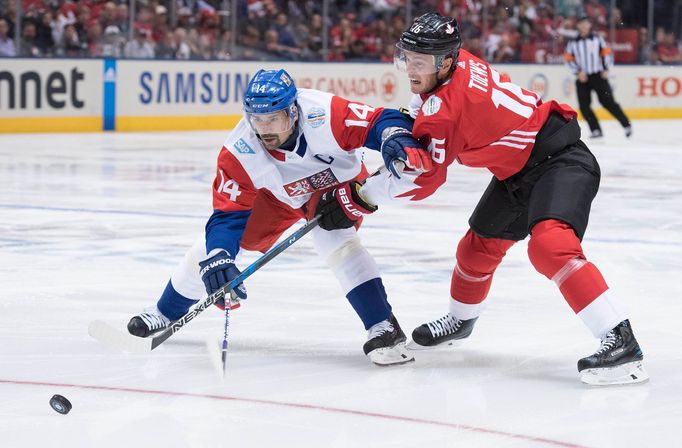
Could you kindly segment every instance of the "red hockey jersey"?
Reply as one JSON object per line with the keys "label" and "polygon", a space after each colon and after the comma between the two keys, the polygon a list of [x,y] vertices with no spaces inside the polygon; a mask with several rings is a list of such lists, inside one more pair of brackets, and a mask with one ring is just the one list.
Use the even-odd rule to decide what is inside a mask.
{"label": "red hockey jersey", "polygon": [[467,166],[488,168],[498,179],[503,180],[518,172],[526,163],[533,148],[535,137],[553,110],[568,119],[575,117],[577,113],[570,107],[552,100],[544,104],[537,94],[526,90],[511,82],[507,75],[501,75],[487,63],[466,51],[461,51],[456,69],[451,79],[429,95],[415,95],[410,104],[410,113],[415,120],[413,135],[428,147],[434,161],[434,169],[418,177],[415,182],[419,187],[407,193],[414,200],[420,200],[430,195],[446,181],[448,166],[454,161]]}

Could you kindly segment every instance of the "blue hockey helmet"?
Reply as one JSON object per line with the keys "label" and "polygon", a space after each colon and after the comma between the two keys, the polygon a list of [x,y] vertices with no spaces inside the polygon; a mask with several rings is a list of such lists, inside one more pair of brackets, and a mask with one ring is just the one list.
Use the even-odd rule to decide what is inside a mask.
{"label": "blue hockey helmet", "polygon": [[[250,81],[247,87],[243,102],[245,114],[248,122],[256,133],[260,134],[285,132],[292,128],[298,116],[296,104],[297,91],[292,77],[284,69],[278,70],[259,70]],[[284,110],[286,113],[279,112]]]}

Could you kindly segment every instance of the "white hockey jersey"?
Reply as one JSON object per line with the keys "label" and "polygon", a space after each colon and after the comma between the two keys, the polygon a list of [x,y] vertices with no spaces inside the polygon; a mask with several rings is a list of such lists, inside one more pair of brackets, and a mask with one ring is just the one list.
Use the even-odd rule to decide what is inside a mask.
{"label": "white hockey jersey", "polygon": [[[296,146],[292,151],[276,150],[266,150],[246,121],[242,119],[225,142],[219,156],[217,173],[213,186],[213,209],[225,212],[251,210],[258,189],[267,189],[280,201],[292,208],[297,209],[304,205],[315,192],[352,179],[359,175],[362,169],[361,159],[363,148],[369,140],[380,146],[380,129],[374,129],[374,123],[384,110],[319,91],[307,89],[298,89],[297,101],[300,113]],[[408,183],[392,192],[383,184],[371,198],[378,203],[404,192],[416,185]]]}

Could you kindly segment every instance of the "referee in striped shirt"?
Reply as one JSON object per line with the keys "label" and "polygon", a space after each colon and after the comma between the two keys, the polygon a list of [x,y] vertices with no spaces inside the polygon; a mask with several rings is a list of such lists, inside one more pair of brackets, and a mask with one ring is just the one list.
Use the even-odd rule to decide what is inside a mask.
{"label": "referee in striped shirt", "polygon": [[606,44],[602,37],[592,32],[592,25],[588,17],[582,17],[577,24],[579,34],[577,38],[569,42],[566,49],[565,58],[567,64],[577,76],[576,87],[580,111],[587,121],[591,131],[591,138],[601,138],[603,134],[597,118],[591,108],[591,93],[593,89],[596,93],[600,103],[617,119],[624,128],[626,137],[631,137],[632,129],[630,121],[623,111],[619,104],[615,102],[612,90],[608,80],[608,70],[613,64],[613,59],[610,48]]}

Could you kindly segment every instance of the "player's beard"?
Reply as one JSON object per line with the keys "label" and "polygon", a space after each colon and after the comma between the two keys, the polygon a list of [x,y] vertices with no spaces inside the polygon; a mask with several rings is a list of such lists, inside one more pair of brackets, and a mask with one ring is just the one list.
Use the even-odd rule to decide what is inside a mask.
{"label": "player's beard", "polygon": [[262,143],[266,149],[270,150],[274,150],[280,147],[282,143],[279,134],[261,134],[260,137]]}

